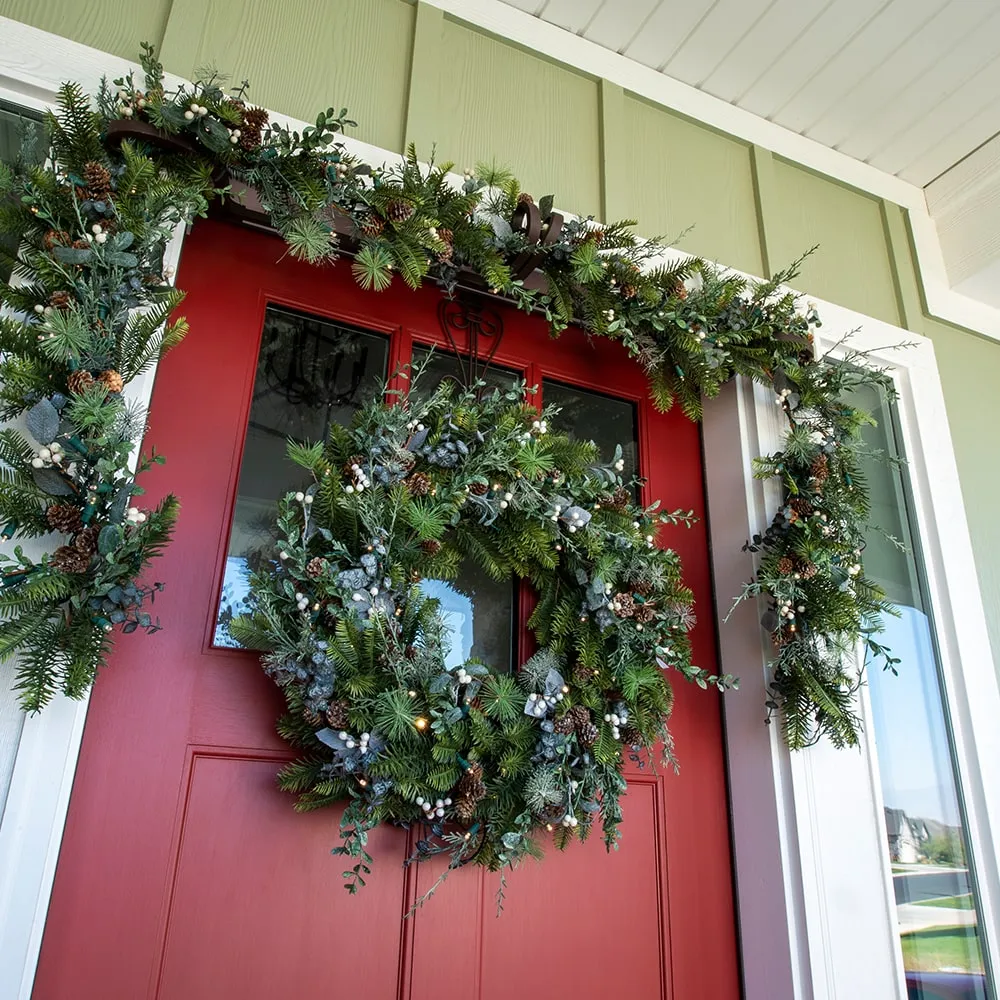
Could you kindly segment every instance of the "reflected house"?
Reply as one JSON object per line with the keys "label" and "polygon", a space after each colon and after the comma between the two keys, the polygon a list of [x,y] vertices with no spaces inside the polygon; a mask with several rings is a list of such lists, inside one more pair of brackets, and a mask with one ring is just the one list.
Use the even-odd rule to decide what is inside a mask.
{"label": "reflected house", "polygon": [[891,862],[909,864],[922,860],[923,856],[921,847],[932,836],[926,820],[908,817],[904,810],[885,807],[885,818]]}

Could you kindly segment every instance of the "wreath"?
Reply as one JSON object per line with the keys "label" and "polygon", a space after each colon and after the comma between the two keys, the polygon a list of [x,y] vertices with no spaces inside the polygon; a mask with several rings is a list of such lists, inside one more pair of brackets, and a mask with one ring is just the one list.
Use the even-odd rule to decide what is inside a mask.
{"label": "wreath", "polygon": [[[472,862],[496,870],[538,851],[532,835],[545,828],[562,848],[575,836],[585,837],[599,818],[609,850],[618,837],[623,761],[661,747],[669,761],[671,742],[665,721],[673,704],[667,669],[704,685],[732,686],[733,677],[712,675],[690,663],[691,593],[682,584],[679,557],[655,543],[660,524],[689,523],[693,514],[636,507],[619,450],[609,465],[600,463],[595,445],[548,430],[556,410],[539,411],[526,401],[526,388],[461,390],[448,381],[429,395],[413,392],[389,403],[380,398],[359,409],[349,429],[335,425],[326,445],[289,445],[289,456],[311,474],[312,484],[281,502],[276,555],[252,575],[248,613],[230,622],[231,636],[246,647],[264,649],[265,670],[283,690],[290,711],[278,728],[303,756],[280,772],[280,787],[299,795],[299,809],[311,809],[346,801],[339,851],[357,860],[344,874],[351,892],[363,884],[372,860],[365,850],[366,832],[382,821],[420,828],[415,860],[448,851],[451,868]],[[539,649],[520,666],[447,658],[449,636],[437,600],[423,593],[421,580],[452,580],[469,560],[497,581],[526,580],[539,597],[528,622]]]}

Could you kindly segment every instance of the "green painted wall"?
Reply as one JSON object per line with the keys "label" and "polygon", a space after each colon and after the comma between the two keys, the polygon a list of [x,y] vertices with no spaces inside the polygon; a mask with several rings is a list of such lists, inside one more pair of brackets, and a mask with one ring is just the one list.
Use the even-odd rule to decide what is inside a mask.
{"label": "green painted wall", "polygon": [[400,0],[75,0],[0,0],[0,13],[122,56],[135,57],[141,39],[157,43],[167,69],[186,76],[205,63],[252,83],[251,99],[306,120],[326,106],[347,106],[359,124],[353,135],[396,152],[413,140],[424,157],[436,143],[438,160],[454,160],[459,168],[494,158],[517,171],[527,191],[556,194],[557,206],[602,218],[637,217],[642,232],[675,237],[687,229],[682,248],[754,273],[770,274],[818,243],[797,284],[804,290],[926,335],[935,343],[994,647],[1000,651],[1000,524],[992,512],[1000,489],[1000,463],[982,428],[1000,426],[1000,345],[925,316],[902,210],[643,100],[618,88],[476,30],[432,8]]}

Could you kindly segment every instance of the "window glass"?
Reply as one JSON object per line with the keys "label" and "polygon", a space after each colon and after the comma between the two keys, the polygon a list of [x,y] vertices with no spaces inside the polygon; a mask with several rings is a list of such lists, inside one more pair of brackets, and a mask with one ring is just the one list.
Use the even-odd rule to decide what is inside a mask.
{"label": "window glass", "polygon": [[893,405],[884,392],[870,386],[858,394],[857,403],[875,414],[879,425],[865,432],[873,454],[866,462],[865,472],[872,492],[872,523],[905,544],[905,552],[880,533],[872,530],[864,555],[866,575],[880,583],[901,612],[900,618],[885,617],[886,631],[879,639],[901,660],[895,675],[872,664],[867,674],[873,710],[873,728],[881,775],[885,822],[909,1000],[934,1000],[953,996],[971,1000],[987,1000],[995,995],[988,983],[974,872],[971,866],[964,813],[956,775],[954,750],[942,684],[936,638],[928,609],[919,540],[913,525],[905,469],[889,459],[903,458]]}
{"label": "window glass", "polygon": [[[38,120],[38,116],[33,112],[10,105],[0,100],[0,160],[13,165],[21,156],[31,162],[41,162],[44,156],[44,144],[42,140],[42,129],[40,125],[35,125],[33,133],[26,133],[25,129]],[[5,254],[0,254],[0,280],[7,280],[12,270]],[[12,252],[17,248],[9,237],[0,237],[4,250]],[[25,144],[24,140],[29,138],[30,142]]]}
{"label": "window glass", "polygon": [[597,445],[602,461],[612,461],[617,446],[621,446],[624,468],[621,474],[625,484],[639,474],[637,416],[634,403],[546,379],[543,384],[543,401],[546,406],[558,406],[560,411],[553,421],[554,428],[582,440],[591,440]]}
{"label": "window glass", "polygon": [[[471,658],[482,660],[497,672],[508,672],[513,668],[514,648],[514,629],[516,622],[516,581],[496,582],[470,560],[466,560],[456,578],[448,581],[426,579],[422,584],[423,592],[439,600],[444,619],[450,630],[451,647],[446,660],[449,667],[458,665]],[[430,392],[445,379],[452,378],[464,387],[468,380],[468,361],[453,354],[435,350],[427,360],[428,348],[416,347],[413,352],[414,366],[426,364],[417,388],[418,392]],[[484,372],[481,367],[476,376],[489,386],[507,390],[513,383],[522,379],[522,372],[491,364]]]}
{"label": "window glass", "polygon": [[279,499],[303,483],[303,470],[287,460],[286,443],[289,438],[306,443],[325,439],[332,424],[348,424],[355,410],[377,391],[387,369],[388,343],[387,337],[276,307],[268,307],[264,324],[215,635],[215,645],[236,646],[227,631],[230,619],[244,611],[250,570],[267,565],[274,555],[273,521]]}

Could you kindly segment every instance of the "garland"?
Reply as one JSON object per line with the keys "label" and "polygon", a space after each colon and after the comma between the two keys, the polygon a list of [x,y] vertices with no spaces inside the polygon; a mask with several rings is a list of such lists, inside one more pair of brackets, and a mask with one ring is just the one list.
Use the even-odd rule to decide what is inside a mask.
{"label": "garland", "polygon": [[[519,223],[532,200],[504,171],[480,169],[455,186],[446,166],[421,167],[412,148],[399,166],[375,169],[351,156],[335,139],[349,119],[330,110],[300,132],[267,122],[267,113],[245,102],[246,85],[230,95],[215,76],[169,92],[151,48],[144,45],[142,87],[131,76],[100,87],[96,108],[75,83],[61,87],[58,110],[47,118],[52,157],[46,166],[0,167],[0,231],[15,237],[14,278],[1,287],[0,418],[23,417],[28,435],[11,427],[0,432],[0,517],[6,538],[62,535],[62,543],[35,561],[17,547],[5,560],[0,605],[0,659],[18,655],[17,684],[25,710],[38,711],[57,690],[80,697],[106,658],[112,632],[158,629],[145,606],[161,585],[141,586],[136,579],[167,542],[178,508],[171,496],[149,511],[133,502],[142,493],[134,478],[160,456],[131,461],[144,421],[121,394],[125,386],[183,338],[185,324],[166,320],[183,298],[162,272],[163,251],[175,226],[205,212],[211,199],[225,195],[229,179],[254,187],[293,255],[316,263],[336,257],[338,232],[349,231],[357,243],[351,270],[362,288],[381,290],[397,275],[413,288],[430,279],[450,293],[468,272],[522,308],[541,310],[556,334],[571,323],[622,342],[648,374],[652,400],[663,409],[678,401],[689,417],[738,374],[772,387],[790,425],[782,451],[756,462],[756,475],[780,477],[788,502],[750,547],[761,552],[757,573],[742,595],[766,597],[765,625],[775,641],[770,709],[781,711],[788,745],[797,748],[826,735],[840,746],[858,742],[858,721],[851,708],[854,677],[847,654],[864,640],[875,655],[886,652],[873,638],[886,603],[859,563],[869,499],[858,469],[859,429],[871,417],[840,400],[852,385],[880,380],[881,372],[815,357],[811,345],[816,313],[799,313],[794,295],[781,291],[794,269],[757,284],[695,259],[668,267],[657,263],[660,244],[638,240],[629,223],[566,222],[555,233],[550,197],[537,206],[551,228],[541,245],[529,239]],[[121,120],[146,124],[152,141],[119,141]],[[544,281],[523,277],[525,254]]]}

